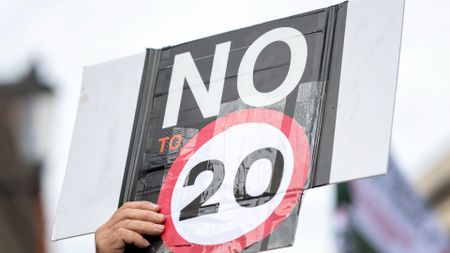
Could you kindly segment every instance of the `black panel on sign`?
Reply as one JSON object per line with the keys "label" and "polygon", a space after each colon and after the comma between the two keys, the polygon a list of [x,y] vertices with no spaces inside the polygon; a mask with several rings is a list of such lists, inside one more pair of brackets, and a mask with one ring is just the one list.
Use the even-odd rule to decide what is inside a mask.
{"label": "black panel on sign", "polygon": [[229,41],[232,41],[231,50],[248,47],[251,44],[259,37],[266,32],[275,28],[282,27],[292,27],[297,29],[305,35],[319,31],[323,31],[327,24],[328,10],[324,9],[294,16],[249,27],[194,41],[165,49],[164,48],[161,56],[160,69],[162,69],[173,65],[175,55],[180,54],[185,52],[189,52],[193,55],[194,59],[213,55],[216,45],[222,43]]}
{"label": "black panel on sign", "polygon": [[[339,86],[338,74],[343,41],[341,40],[344,30],[346,4],[328,8],[241,29],[159,50],[150,50],[148,54],[140,94],[120,203],[136,200],[145,200],[157,202],[161,186],[172,164],[178,156],[181,148],[207,124],[234,111],[255,108],[248,105],[239,97],[237,86],[239,69],[242,59],[253,42],[262,35],[276,28],[283,27],[294,28],[302,33],[306,39],[308,53],[304,73],[296,88],[285,98],[264,108],[275,110],[290,116],[303,128],[312,151],[310,155],[311,165],[309,183],[302,188],[309,188],[327,179],[326,159],[318,163],[317,158],[319,148],[329,155],[329,151],[325,146],[333,140],[332,130],[325,128],[327,135],[321,134],[323,120],[333,124],[335,111],[331,110],[337,101],[327,97],[327,93],[336,94]],[[285,79],[289,69],[292,57],[290,49],[285,42],[277,41],[264,48],[258,57],[252,74],[255,89],[263,93],[268,93],[276,89]],[[202,85],[208,89],[210,81],[216,45],[231,41],[231,46],[225,75],[224,88],[218,115],[204,118],[189,85]],[[162,129],[175,57],[186,52],[191,54],[203,83],[194,84],[185,82],[181,97],[181,104],[176,125]],[[268,237],[244,250],[249,253],[293,245],[298,219],[300,200],[292,212]],[[235,197],[243,207],[252,207],[266,203],[273,197],[273,189],[268,187],[267,193],[251,197],[240,183],[246,181],[248,166],[244,167],[236,180],[239,190],[235,192]],[[208,192],[185,210],[181,218],[188,219],[217,212],[217,205],[202,205],[211,196]],[[170,252],[158,237],[150,237],[152,246],[147,249],[139,250],[133,247],[127,247],[126,252]],[[283,169],[278,150],[277,159],[272,161],[273,173],[276,177]],[[221,171],[212,169],[205,165],[199,169],[210,170],[220,176]],[[320,173],[316,173],[315,167],[318,164],[324,168]],[[271,182],[275,188],[279,183],[275,176]],[[216,191],[217,184],[210,189]]]}

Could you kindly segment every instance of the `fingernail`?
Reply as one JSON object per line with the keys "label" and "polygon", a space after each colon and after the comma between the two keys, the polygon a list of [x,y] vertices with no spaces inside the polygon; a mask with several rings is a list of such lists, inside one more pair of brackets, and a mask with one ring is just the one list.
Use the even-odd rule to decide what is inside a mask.
{"label": "fingernail", "polygon": [[150,208],[155,209],[159,207],[158,205],[151,202],[150,203]]}
{"label": "fingernail", "polygon": [[150,243],[146,240],[145,239],[144,246],[146,247],[150,246]]}
{"label": "fingernail", "polygon": [[156,213],[157,218],[162,219],[166,218],[165,217],[164,215],[160,213]]}
{"label": "fingernail", "polygon": [[155,224],[155,228],[160,231],[163,231],[165,227],[163,226],[165,225]]}

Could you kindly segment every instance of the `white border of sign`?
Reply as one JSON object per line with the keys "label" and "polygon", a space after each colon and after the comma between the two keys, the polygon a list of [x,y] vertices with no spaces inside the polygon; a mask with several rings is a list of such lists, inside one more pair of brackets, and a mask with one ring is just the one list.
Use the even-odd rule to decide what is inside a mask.
{"label": "white border of sign", "polygon": [[333,152],[330,179],[330,183],[337,183],[347,181],[351,179],[386,174],[388,161],[396,91],[403,19],[404,0],[356,0],[349,2],[347,16],[337,113]]}
{"label": "white border of sign", "polygon": [[145,53],[92,66],[86,67],[83,74],[83,85],[81,91],[77,117],[72,138],[71,149],[64,180],[64,186],[61,193],[52,235],[53,240],[60,239],[93,232],[104,222],[109,219],[117,208],[121,190],[123,177],[133,125],[145,58]]}

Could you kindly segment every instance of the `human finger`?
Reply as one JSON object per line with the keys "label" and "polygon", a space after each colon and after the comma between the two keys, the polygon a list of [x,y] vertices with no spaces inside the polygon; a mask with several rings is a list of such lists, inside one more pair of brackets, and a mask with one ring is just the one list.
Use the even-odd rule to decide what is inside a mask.
{"label": "human finger", "polygon": [[118,228],[122,227],[140,234],[153,235],[161,235],[164,230],[164,225],[146,221],[136,220],[124,220],[117,224]]}
{"label": "human finger", "polygon": [[120,228],[113,232],[113,236],[111,236],[111,242],[112,244],[119,243],[124,245],[125,244],[132,244],[136,246],[136,247],[143,248],[148,247],[150,244],[143,236],[136,232],[125,228]]}
{"label": "human finger", "polygon": [[165,216],[159,213],[152,211],[136,209],[124,209],[115,213],[111,219],[107,222],[109,227],[113,226],[124,220],[138,220],[151,222],[159,224],[163,223],[165,219]]}
{"label": "human finger", "polygon": [[149,201],[133,201],[131,202],[127,202],[122,205],[119,209],[119,210],[124,209],[139,209],[152,211],[159,212],[160,208],[159,205],[156,204]]}

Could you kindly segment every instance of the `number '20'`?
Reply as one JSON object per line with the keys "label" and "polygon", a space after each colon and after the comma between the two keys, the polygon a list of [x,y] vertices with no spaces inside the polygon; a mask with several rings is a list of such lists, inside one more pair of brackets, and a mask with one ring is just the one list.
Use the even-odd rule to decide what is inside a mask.
{"label": "number '20'", "polygon": [[[248,208],[259,206],[269,202],[276,194],[280,186],[283,174],[284,166],[284,159],[282,153],[276,148],[267,147],[254,151],[244,158],[239,167],[235,176],[233,190],[235,200],[241,207]],[[202,172],[209,171],[213,172],[213,178],[207,188],[199,195],[183,208],[181,209],[179,219],[180,221],[189,219],[204,215],[217,213],[219,208],[220,203],[216,203],[205,205],[206,201],[212,197],[220,188],[223,182],[225,175],[225,167],[222,161],[216,160],[208,160],[200,163],[193,167],[186,178],[183,187],[192,186],[197,178]],[[246,188],[247,176],[252,164],[261,159],[268,159],[271,163],[271,180],[264,192],[257,196],[250,196]]]}

